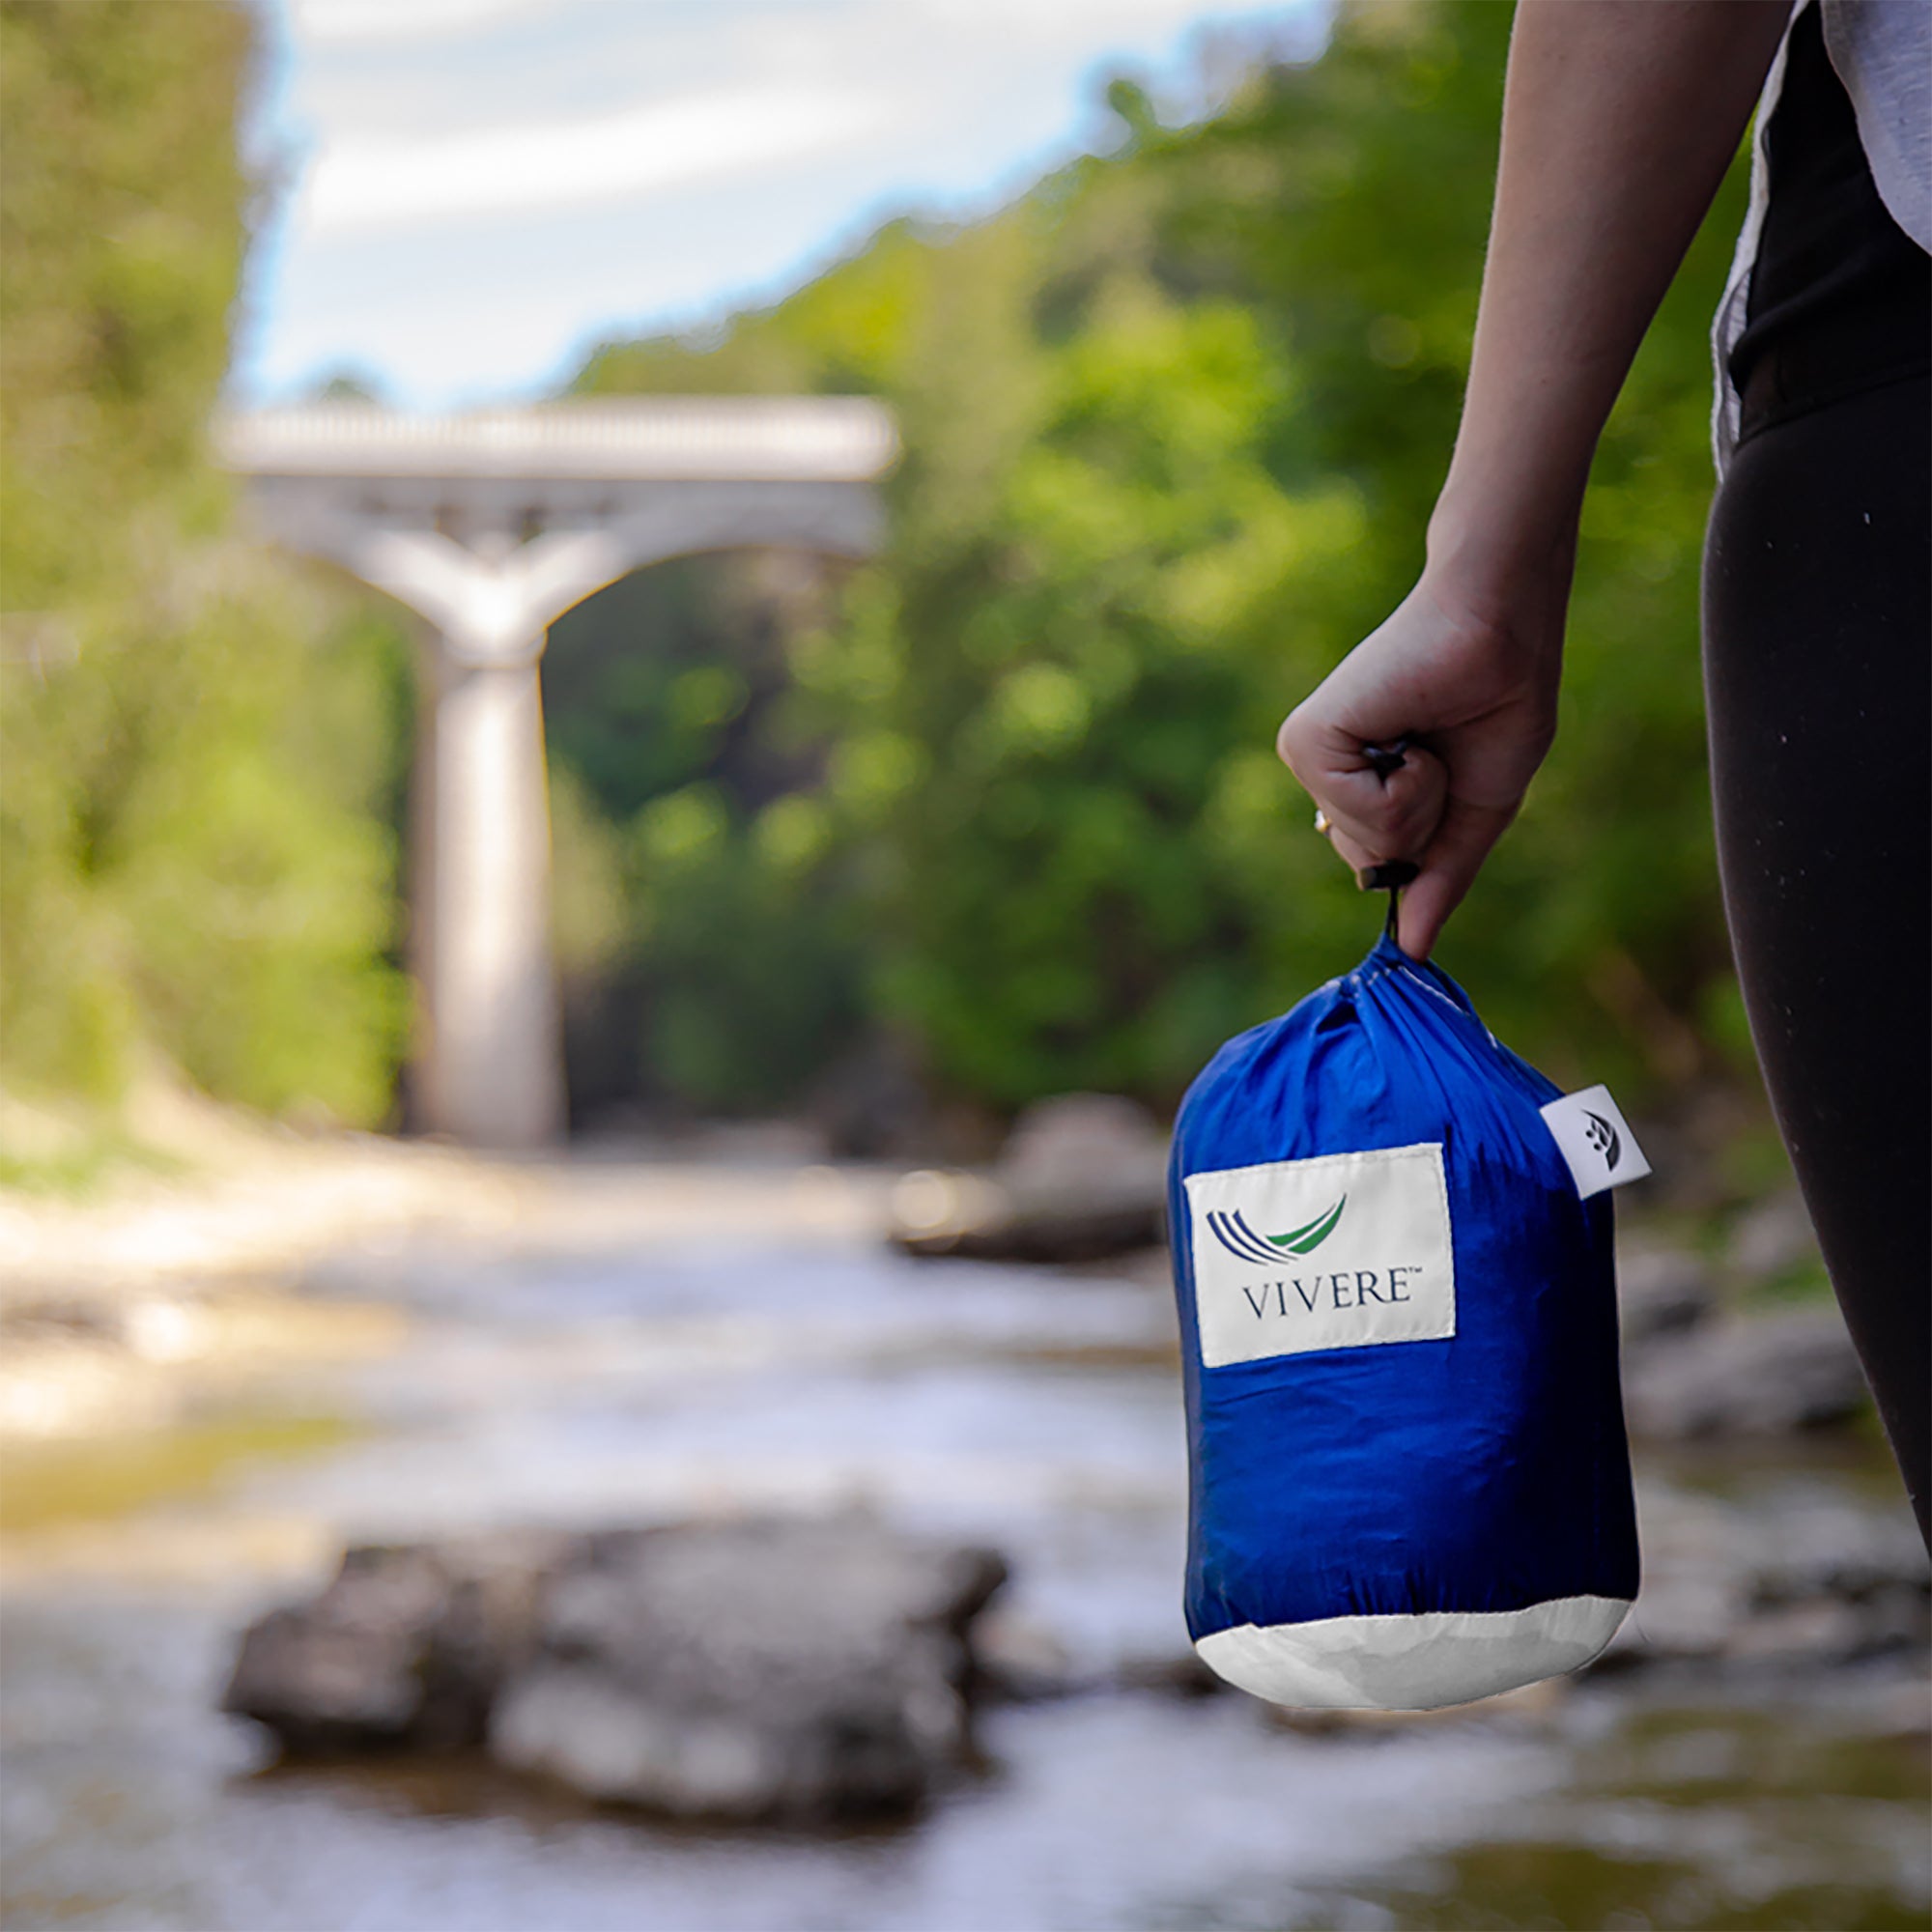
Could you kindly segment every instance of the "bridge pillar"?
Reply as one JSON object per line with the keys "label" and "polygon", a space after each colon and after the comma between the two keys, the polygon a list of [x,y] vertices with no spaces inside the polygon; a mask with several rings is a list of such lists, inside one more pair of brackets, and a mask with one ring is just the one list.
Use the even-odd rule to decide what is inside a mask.
{"label": "bridge pillar", "polygon": [[550,939],[550,831],[537,645],[515,659],[480,658],[445,633],[430,647],[412,817],[414,887],[411,919],[412,966],[424,1003],[411,1095],[417,1125],[472,1145],[508,1149],[537,1148],[557,1138],[565,1125],[559,1015]]}
{"label": "bridge pillar", "polygon": [[862,556],[878,547],[884,523],[874,485],[897,448],[890,416],[864,398],[671,398],[414,417],[358,406],[273,411],[225,420],[218,434],[224,460],[246,477],[264,530],[296,548],[327,557],[426,618],[437,639],[425,649],[418,760],[412,787],[411,965],[420,995],[410,1095],[412,1124],[474,1144],[529,1149],[556,1136],[565,1122],[560,1025],[549,939],[549,825],[538,667],[549,624],[573,604],[630,570],[675,555],[745,545],[788,545]]}

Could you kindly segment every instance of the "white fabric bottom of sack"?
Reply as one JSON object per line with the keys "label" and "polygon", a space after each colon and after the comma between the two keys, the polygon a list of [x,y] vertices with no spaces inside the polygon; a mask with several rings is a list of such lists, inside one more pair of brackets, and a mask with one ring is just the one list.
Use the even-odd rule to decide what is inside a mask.
{"label": "white fabric bottom of sack", "polygon": [[1316,1709],[1429,1710],[1463,1703],[1576,1670],[1605,1648],[1632,1605],[1628,1600],[1584,1595],[1551,1600],[1505,1612],[1439,1612],[1346,1616],[1273,1627],[1236,1626],[1198,1639],[1195,1650],[1218,1676],[1253,1695],[1286,1706]]}

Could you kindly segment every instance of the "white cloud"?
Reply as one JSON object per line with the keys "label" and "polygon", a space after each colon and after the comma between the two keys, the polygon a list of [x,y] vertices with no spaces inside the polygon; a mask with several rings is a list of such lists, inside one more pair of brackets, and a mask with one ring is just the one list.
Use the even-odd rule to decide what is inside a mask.
{"label": "white cloud", "polygon": [[415,140],[368,137],[325,146],[306,182],[298,219],[316,238],[453,218],[581,206],[600,201],[639,200],[678,186],[820,154],[874,133],[886,117],[884,101],[844,90],[808,85],[757,84],[653,102],[596,118],[467,131]]}
{"label": "white cloud", "polygon": [[451,38],[485,30],[516,15],[536,13],[548,0],[288,0],[293,26],[303,41],[315,44],[355,44]]}
{"label": "white cloud", "polygon": [[553,384],[588,338],[681,325],[792,285],[884,216],[911,210],[979,211],[1095,137],[1097,78],[1123,64],[1137,67],[1184,112],[1198,99],[1192,32],[1216,25],[1276,38],[1290,19],[1317,32],[1330,0],[267,0],[286,10],[285,57],[264,120],[268,146],[307,161],[302,188],[268,226],[254,258],[236,384],[242,394],[286,393],[345,363],[367,370],[400,401],[429,406]]}

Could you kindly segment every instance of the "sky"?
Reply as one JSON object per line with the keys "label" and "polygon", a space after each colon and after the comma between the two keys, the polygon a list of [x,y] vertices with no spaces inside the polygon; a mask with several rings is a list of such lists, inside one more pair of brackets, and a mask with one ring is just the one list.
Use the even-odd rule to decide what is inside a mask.
{"label": "sky", "polygon": [[1286,55],[1314,50],[1325,0],[271,0],[267,66],[247,146],[269,184],[244,298],[233,388],[247,403],[296,397],[334,373],[354,373],[398,406],[430,410],[544,393],[565,379],[591,344],[611,336],[696,327],[796,287],[902,212],[967,217],[994,207],[1051,167],[1108,137],[1100,98],[1107,77],[1124,71],[1148,85],[1170,118],[1205,110],[1229,45],[1264,42]]}

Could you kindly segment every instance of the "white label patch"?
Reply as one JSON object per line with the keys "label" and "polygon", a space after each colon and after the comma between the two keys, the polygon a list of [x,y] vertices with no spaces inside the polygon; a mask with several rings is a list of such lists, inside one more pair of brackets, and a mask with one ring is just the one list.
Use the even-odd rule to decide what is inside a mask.
{"label": "white label patch", "polygon": [[1540,1111],[1573,1176],[1579,1197],[1586,1199],[1600,1192],[1650,1175],[1653,1171],[1605,1086],[1599,1085],[1549,1102]]}
{"label": "white label patch", "polygon": [[1204,1366],[1211,1367],[1315,1350],[1449,1337],[1455,1334],[1455,1282],[1442,1146],[1438,1143],[1199,1173],[1186,1178],[1199,1333]]}

